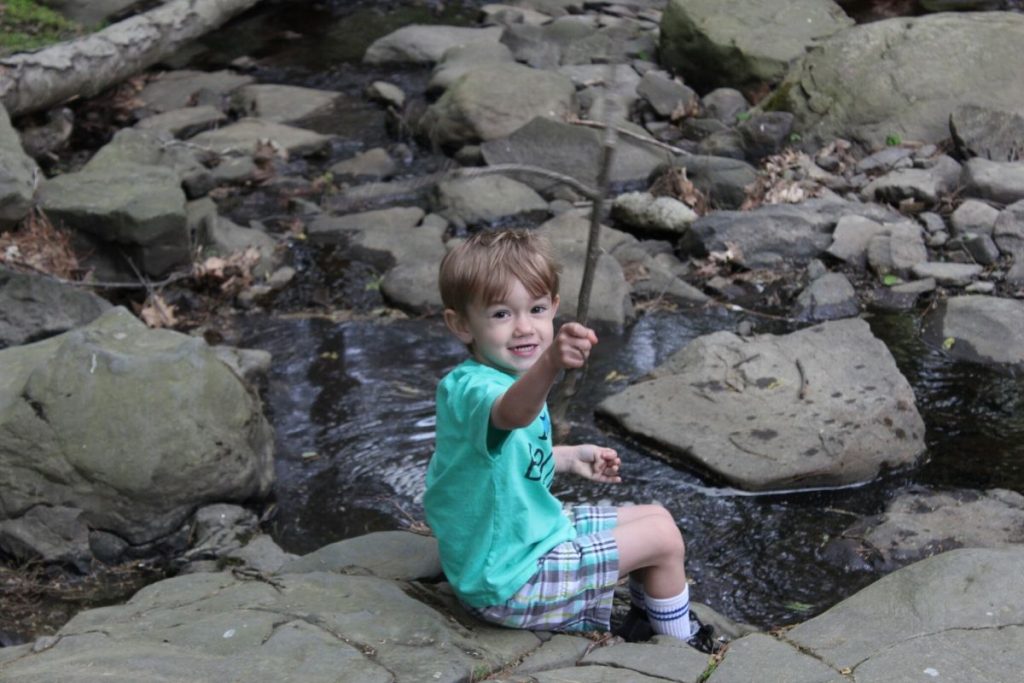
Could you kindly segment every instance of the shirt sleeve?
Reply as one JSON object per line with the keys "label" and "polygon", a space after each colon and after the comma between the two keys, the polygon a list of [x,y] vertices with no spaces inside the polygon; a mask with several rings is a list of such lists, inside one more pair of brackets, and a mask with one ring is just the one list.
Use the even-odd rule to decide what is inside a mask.
{"label": "shirt sleeve", "polygon": [[509,432],[495,428],[491,422],[491,411],[494,403],[509,387],[480,376],[467,378],[453,386],[450,396],[452,402],[465,438],[473,447],[476,452],[485,453],[493,457],[498,455]]}

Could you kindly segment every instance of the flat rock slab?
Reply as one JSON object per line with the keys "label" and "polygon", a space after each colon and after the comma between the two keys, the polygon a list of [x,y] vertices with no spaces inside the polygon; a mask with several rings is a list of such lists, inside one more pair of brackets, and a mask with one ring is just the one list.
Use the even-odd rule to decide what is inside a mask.
{"label": "flat rock slab", "polygon": [[373,533],[333,543],[287,563],[281,569],[282,573],[304,573],[318,571],[346,572],[356,568],[362,569],[378,577],[405,580],[428,579],[440,576],[442,572],[435,538],[401,531],[386,531]]}
{"label": "flat rock slab", "polygon": [[849,319],[821,324],[785,336],[762,335],[746,340],[726,331],[700,337],[653,371],[648,378],[601,402],[597,411],[634,435],[653,441],[669,460],[692,465],[742,489],[759,491],[853,484],[870,480],[882,469],[910,466],[924,450],[924,427],[912,390],[883,343],[874,337],[864,320]]}
{"label": "flat rock slab", "polygon": [[372,683],[438,681],[451,683],[468,680],[477,671],[492,671],[517,660],[541,643],[532,632],[489,627],[474,621],[461,622],[415,598],[408,593],[429,594],[426,589],[373,577],[319,573],[279,575],[270,582],[241,580],[228,573],[184,575],[154,584],[137,593],[127,604],[80,613],[60,631],[57,643],[45,651],[1,664],[0,675],[8,683],[46,680],[91,681],[300,681],[307,683]]}
{"label": "flat rock slab", "polygon": [[329,145],[332,136],[323,135],[307,130],[260,119],[248,118],[216,130],[201,133],[190,140],[194,144],[210,148],[218,153],[237,152],[251,154],[262,140],[270,140],[276,143],[290,154],[303,156],[319,152]]}
{"label": "flat rock slab", "polygon": [[851,669],[857,683],[937,680],[1018,682],[1024,649],[1024,578],[1019,570],[1024,560],[1024,546],[1004,549],[962,549],[940,554],[887,576],[815,618],[787,632],[785,639],[838,670]]}
{"label": "flat rock slab", "polygon": [[271,84],[251,84],[239,88],[232,96],[248,116],[278,123],[292,124],[328,111],[331,107],[343,97],[342,93],[295,86]]}
{"label": "flat rock slab", "polygon": [[776,683],[824,683],[838,679],[838,672],[808,654],[803,653],[795,647],[765,634],[755,633],[731,642],[725,658],[715,670],[713,678],[714,683],[750,683],[754,681],[772,681]]}
{"label": "flat rock slab", "polygon": [[924,338],[934,345],[945,348],[953,357],[966,360],[1020,366],[1024,361],[1024,302],[982,295],[967,295],[948,299],[926,317],[923,333]]}
{"label": "flat rock slab", "polygon": [[986,491],[908,491],[895,498],[882,515],[865,518],[844,531],[842,536],[829,544],[848,567],[864,568],[865,563],[875,570],[890,571],[913,562],[945,551],[963,547],[997,548],[1024,544],[1024,495],[1008,490],[993,489]]}
{"label": "flat rock slab", "polygon": [[154,113],[160,113],[190,106],[195,95],[201,91],[205,91],[221,96],[225,96],[240,87],[255,82],[253,77],[234,73],[229,71],[206,72],[189,70],[166,72],[152,81],[136,96],[146,109]]}
{"label": "flat rock slab", "polygon": [[363,58],[364,62],[373,64],[392,63],[429,64],[438,62],[448,49],[473,43],[497,43],[502,35],[502,27],[478,28],[457,27],[449,26],[411,25],[399,29],[374,41],[367,50]]}
{"label": "flat rock slab", "polygon": [[210,106],[197,106],[172,110],[144,118],[137,123],[135,127],[142,130],[166,130],[176,137],[186,139],[200,132],[214,128],[227,121],[227,116],[217,108]]}

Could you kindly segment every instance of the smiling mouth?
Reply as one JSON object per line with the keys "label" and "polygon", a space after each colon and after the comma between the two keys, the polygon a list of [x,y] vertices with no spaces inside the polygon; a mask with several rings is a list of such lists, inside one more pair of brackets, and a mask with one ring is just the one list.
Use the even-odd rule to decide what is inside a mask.
{"label": "smiling mouth", "polygon": [[516,355],[520,355],[524,356],[532,354],[538,346],[537,344],[524,344],[522,345],[512,346],[509,350]]}

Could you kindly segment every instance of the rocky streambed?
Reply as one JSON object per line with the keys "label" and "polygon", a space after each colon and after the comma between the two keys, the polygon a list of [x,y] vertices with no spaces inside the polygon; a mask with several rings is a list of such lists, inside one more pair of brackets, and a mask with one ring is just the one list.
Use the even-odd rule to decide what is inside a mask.
{"label": "rocky streambed", "polygon": [[[244,41],[199,52],[181,66],[132,85],[131,121],[100,149],[36,163],[24,154],[15,128],[0,120],[6,222],[20,220],[32,197],[51,220],[68,227],[96,280],[158,282],[135,299],[104,290],[115,303],[136,303],[144,319],[192,333],[148,329],[121,307],[26,271],[28,242],[4,242],[1,452],[5,465],[0,545],[9,557],[84,570],[163,556],[175,578],[154,584],[123,605],[81,613],[52,637],[0,651],[0,669],[11,681],[103,677],[392,680],[562,680],[655,680],[1013,680],[1024,590],[1012,569],[1021,541],[1020,403],[1021,249],[1020,89],[990,85],[1017,79],[1022,15],[1007,11],[950,12],[856,24],[831,2],[793,2],[783,12],[759,2],[522,2],[418,22],[354,31],[362,7],[338,3],[295,17],[272,7],[229,26],[224,36],[271,35],[272,50]],[[471,621],[451,603],[429,538],[359,533],[418,525],[422,472],[430,452],[432,384],[460,355],[437,320],[436,265],[450,241],[487,225],[525,225],[547,233],[564,265],[566,311],[578,295],[601,132],[583,120],[621,128],[592,312],[603,339],[571,416],[575,436],[610,441],[627,456],[631,480],[618,487],[563,487],[567,501],[664,502],[683,526],[702,610],[732,642],[724,657],[710,662],[685,648],[501,631]],[[962,73],[945,56],[949,43],[985,46],[991,78]],[[335,27],[364,41],[358,61],[317,62]],[[447,171],[525,163],[548,172],[460,176]],[[828,76],[838,54],[850,59],[843,74]],[[892,74],[900,88],[878,87],[878,74]],[[263,518],[232,504],[258,501]],[[761,628],[804,622],[769,637]]]}

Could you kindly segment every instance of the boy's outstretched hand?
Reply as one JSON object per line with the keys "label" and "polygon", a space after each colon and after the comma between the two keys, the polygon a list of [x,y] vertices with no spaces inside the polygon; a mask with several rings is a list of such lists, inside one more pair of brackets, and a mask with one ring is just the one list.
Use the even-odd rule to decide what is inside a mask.
{"label": "boy's outstretched hand", "polygon": [[593,346],[598,342],[596,334],[592,329],[575,322],[570,322],[561,326],[550,348],[555,357],[557,365],[561,368],[568,369],[583,367]]}
{"label": "boy's outstretched hand", "polygon": [[556,456],[557,468],[562,471],[568,471],[588,480],[606,483],[618,483],[622,481],[618,471],[622,462],[614,449],[599,446],[591,444],[582,444],[573,446],[562,446],[556,447]]}

